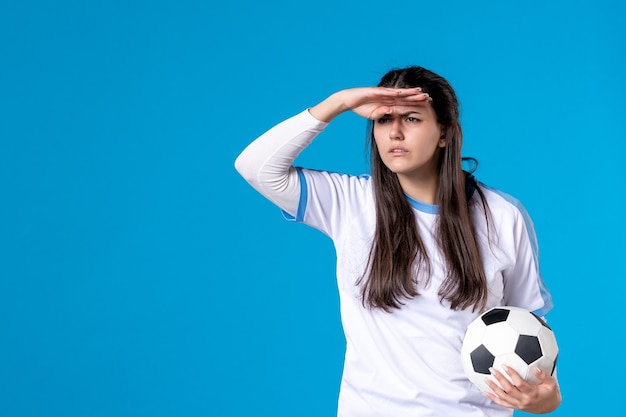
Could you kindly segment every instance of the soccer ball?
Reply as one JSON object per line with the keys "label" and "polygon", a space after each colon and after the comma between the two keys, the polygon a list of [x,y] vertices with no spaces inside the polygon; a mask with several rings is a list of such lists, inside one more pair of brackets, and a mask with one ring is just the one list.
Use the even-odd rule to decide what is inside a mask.
{"label": "soccer ball", "polygon": [[502,373],[510,380],[502,365],[506,365],[513,369],[525,380],[531,383],[537,383],[538,379],[534,376],[533,369],[537,367],[553,376],[558,354],[558,348],[555,336],[551,328],[540,318],[530,311],[515,307],[503,306],[490,309],[474,320],[468,327],[463,342],[461,351],[463,367],[468,378],[482,391],[491,391],[486,381],[491,375],[489,368],[493,367]]}

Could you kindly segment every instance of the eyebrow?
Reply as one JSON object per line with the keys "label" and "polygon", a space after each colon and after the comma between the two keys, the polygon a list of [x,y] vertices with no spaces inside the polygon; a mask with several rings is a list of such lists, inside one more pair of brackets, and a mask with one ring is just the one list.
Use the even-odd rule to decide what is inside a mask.
{"label": "eyebrow", "polygon": [[407,116],[416,113],[421,115],[422,113],[419,111],[415,110],[411,110],[406,112],[400,113],[398,114],[401,116]]}

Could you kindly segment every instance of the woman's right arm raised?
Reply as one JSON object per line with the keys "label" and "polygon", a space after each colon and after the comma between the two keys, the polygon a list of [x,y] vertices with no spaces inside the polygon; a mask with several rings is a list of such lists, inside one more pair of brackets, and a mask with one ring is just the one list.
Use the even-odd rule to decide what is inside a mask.
{"label": "woman's right arm raised", "polygon": [[266,132],[250,144],[238,157],[235,162],[236,169],[250,185],[283,210],[295,216],[300,196],[300,184],[293,162],[300,153],[326,126],[330,121],[343,112],[350,110],[368,119],[377,119],[391,112],[394,105],[414,103],[425,100],[419,89],[393,89],[374,87],[366,87],[339,91],[310,109],[280,123]]}

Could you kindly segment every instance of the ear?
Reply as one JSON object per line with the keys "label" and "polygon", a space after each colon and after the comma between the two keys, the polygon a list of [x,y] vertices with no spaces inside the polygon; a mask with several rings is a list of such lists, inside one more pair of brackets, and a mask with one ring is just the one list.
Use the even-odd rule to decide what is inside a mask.
{"label": "ear", "polygon": [[445,127],[441,126],[440,127],[440,138],[437,146],[442,148],[446,146],[446,131]]}

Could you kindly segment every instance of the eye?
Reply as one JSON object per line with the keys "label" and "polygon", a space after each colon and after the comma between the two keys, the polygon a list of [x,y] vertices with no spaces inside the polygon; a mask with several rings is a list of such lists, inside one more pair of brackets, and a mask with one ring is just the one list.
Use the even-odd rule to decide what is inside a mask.
{"label": "eye", "polygon": [[386,115],[381,118],[377,120],[378,125],[379,124],[383,124],[387,123],[392,119],[387,115]]}
{"label": "eye", "polygon": [[421,122],[421,119],[414,117],[409,116],[409,117],[406,118],[406,121],[409,122],[413,123],[416,122]]}

